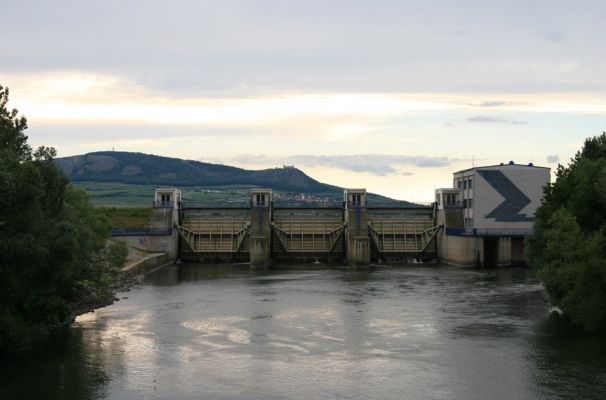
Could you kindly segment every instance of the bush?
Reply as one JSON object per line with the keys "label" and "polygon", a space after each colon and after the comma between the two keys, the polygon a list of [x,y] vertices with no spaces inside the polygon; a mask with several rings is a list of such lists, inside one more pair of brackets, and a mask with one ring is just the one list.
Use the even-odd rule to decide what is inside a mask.
{"label": "bush", "polygon": [[600,136],[587,139],[582,150],[578,152],[567,167],[558,166],[555,183],[546,187],[544,201],[538,210],[534,233],[527,241],[527,250],[531,266],[537,271],[537,276],[545,283],[546,289],[552,300],[577,326],[589,331],[606,331],[606,133]]}
{"label": "bush", "polygon": [[6,106],[9,91],[0,86],[0,357],[18,354],[28,350],[46,328],[63,322],[70,313],[71,304],[77,301],[78,286],[84,281],[92,282],[97,290],[104,291],[126,259],[124,249],[119,246],[105,247],[110,228],[106,217],[92,206],[85,192],[71,186],[68,180],[52,160],[57,153],[51,148],[41,147],[34,152],[29,146],[24,132],[27,127],[26,118],[17,116],[17,110],[7,111]]}

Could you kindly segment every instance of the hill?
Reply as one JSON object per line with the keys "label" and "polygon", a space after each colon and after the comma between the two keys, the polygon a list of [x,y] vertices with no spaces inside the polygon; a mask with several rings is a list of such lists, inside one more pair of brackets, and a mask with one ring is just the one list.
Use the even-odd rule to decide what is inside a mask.
{"label": "hill", "polygon": [[116,182],[130,184],[187,187],[207,187],[232,185],[237,186],[248,186],[267,187],[275,190],[323,194],[342,194],[342,188],[318,182],[297,168],[289,167],[260,170],[248,170],[230,166],[139,153],[125,152],[112,152],[106,151],[55,159],[57,163],[63,170],[72,182]]}

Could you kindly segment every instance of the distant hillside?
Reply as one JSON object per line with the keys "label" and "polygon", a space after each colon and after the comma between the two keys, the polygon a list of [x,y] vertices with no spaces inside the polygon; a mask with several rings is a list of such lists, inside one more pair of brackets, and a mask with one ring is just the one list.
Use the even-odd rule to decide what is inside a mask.
{"label": "distant hillside", "polygon": [[140,153],[124,152],[96,152],[83,155],[55,159],[57,163],[73,182],[117,182],[131,184],[186,187],[201,186],[205,187],[233,185],[267,187],[276,190],[324,194],[333,194],[342,193],[342,188],[322,183],[311,178],[299,169],[290,167],[259,170],[247,170],[235,167],[152,155]]}

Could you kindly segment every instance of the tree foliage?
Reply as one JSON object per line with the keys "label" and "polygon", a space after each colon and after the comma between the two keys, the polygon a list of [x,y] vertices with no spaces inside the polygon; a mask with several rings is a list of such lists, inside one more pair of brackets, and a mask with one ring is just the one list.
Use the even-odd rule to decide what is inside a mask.
{"label": "tree foliage", "polygon": [[559,165],[556,174],[556,181],[545,188],[544,201],[538,210],[534,233],[528,240],[528,254],[531,265],[536,269],[538,277],[545,283],[547,291],[553,302],[563,310],[575,324],[589,331],[606,331],[606,132],[599,136],[587,139],[583,147],[571,160],[570,164],[566,167]]}
{"label": "tree foliage", "polygon": [[55,149],[43,146],[34,151],[28,144],[26,134],[27,120],[14,109],[9,111],[6,107],[9,93],[8,89],[0,86],[0,356],[10,356],[23,353],[31,349],[37,338],[42,337],[48,327],[64,322],[70,313],[70,307],[85,292],[101,296],[108,294],[108,285],[114,278],[125,259],[125,248],[121,245],[105,246],[110,227],[104,215],[92,207],[85,192],[71,186],[67,178],[54,163]]}

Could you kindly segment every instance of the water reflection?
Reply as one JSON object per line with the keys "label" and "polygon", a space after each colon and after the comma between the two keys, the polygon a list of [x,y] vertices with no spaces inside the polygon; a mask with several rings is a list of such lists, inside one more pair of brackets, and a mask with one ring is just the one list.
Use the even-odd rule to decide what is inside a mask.
{"label": "water reflection", "polygon": [[108,384],[113,376],[108,372],[108,367],[117,367],[121,363],[115,359],[121,358],[121,353],[114,348],[111,352],[100,351],[99,346],[98,334],[94,331],[66,328],[57,330],[51,337],[47,347],[35,360],[30,359],[13,361],[0,364],[0,368],[2,373],[0,381],[1,385],[0,394],[3,399],[94,399],[104,397]]}
{"label": "water reflection", "polygon": [[34,358],[0,366],[0,398],[46,398],[50,399],[195,398],[243,399],[256,398],[362,398],[497,399],[606,398],[606,341],[601,337],[575,334],[550,315],[541,287],[525,269],[474,270],[441,266],[340,268],[312,265],[260,269],[242,265],[220,266],[186,264],[158,271],[116,304],[79,318],[74,327],[57,331],[47,350]]}

